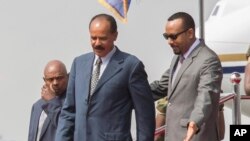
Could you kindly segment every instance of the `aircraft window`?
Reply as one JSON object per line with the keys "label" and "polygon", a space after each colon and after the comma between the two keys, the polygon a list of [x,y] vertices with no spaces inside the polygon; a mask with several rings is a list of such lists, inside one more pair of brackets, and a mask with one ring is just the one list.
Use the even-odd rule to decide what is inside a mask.
{"label": "aircraft window", "polygon": [[219,8],[219,6],[216,6],[212,14],[212,16],[216,16],[218,12]]}

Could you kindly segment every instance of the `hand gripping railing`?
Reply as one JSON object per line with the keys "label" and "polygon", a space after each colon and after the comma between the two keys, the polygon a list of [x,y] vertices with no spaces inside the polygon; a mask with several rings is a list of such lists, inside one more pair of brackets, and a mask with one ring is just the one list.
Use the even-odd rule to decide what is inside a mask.
{"label": "hand gripping railing", "polygon": [[[232,99],[233,99],[233,105],[232,118],[233,124],[237,125],[241,124],[241,107],[240,102],[241,104],[241,99],[250,99],[250,96],[242,95],[240,95],[240,89],[239,85],[241,80],[240,73],[236,72],[233,72],[231,75],[231,76],[230,80],[233,85],[234,88],[233,93],[227,94],[227,96],[224,96],[220,98],[219,104],[223,104],[228,101]],[[155,135],[161,135],[167,132],[165,132],[166,125],[163,125],[155,130]]]}

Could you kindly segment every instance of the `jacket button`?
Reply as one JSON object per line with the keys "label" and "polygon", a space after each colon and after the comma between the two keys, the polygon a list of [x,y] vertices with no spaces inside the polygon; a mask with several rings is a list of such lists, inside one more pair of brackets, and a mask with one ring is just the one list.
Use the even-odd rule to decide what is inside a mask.
{"label": "jacket button", "polygon": [[171,106],[171,103],[169,101],[168,106]]}

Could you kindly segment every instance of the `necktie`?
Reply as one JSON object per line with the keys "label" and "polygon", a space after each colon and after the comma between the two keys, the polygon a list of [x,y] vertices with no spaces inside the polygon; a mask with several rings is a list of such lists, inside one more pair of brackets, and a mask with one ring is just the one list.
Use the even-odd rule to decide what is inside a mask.
{"label": "necktie", "polygon": [[182,64],[185,59],[185,57],[181,55],[179,57],[179,62]]}
{"label": "necktie", "polygon": [[91,82],[90,96],[91,95],[92,95],[98,82],[100,73],[100,69],[102,62],[101,58],[99,57],[96,62],[95,65],[96,66],[94,71],[92,75]]}

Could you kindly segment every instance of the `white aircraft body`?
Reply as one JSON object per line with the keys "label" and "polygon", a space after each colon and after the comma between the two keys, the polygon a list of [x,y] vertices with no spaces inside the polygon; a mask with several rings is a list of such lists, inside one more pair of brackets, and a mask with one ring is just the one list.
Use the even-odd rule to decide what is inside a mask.
{"label": "white aircraft body", "polygon": [[[239,72],[241,75],[240,92],[243,96],[245,93],[243,88],[244,78],[244,71],[247,59],[246,58],[246,53],[250,45],[250,19],[248,15],[250,12],[250,0],[219,0],[215,6],[209,18],[205,24],[205,38],[206,44],[216,52],[219,56],[222,62],[224,76],[222,85],[222,89],[224,93],[233,93],[233,88],[232,84],[230,80],[231,74],[234,72]],[[249,106],[244,103],[242,105],[242,113],[250,117],[250,113],[245,106]]]}
{"label": "white aircraft body", "polygon": [[[241,95],[245,95],[244,88],[244,71],[247,61],[246,57],[246,53],[250,45],[250,15],[249,17],[250,9],[250,0],[219,0],[216,4],[211,13],[207,21],[205,22],[204,27],[205,32],[204,37],[206,44],[216,52],[219,56],[222,63],[223,69],[223,77],[222,88],[224,95],[225,93],[229,94],[234,92],[233,84],[230,80],[232,72],[239,72],[241,76],[241,81],[239,85],[240,89],[239,90]],[[232,109],[233,101],[232,99],[225,102],[225,116],[226,128],[225,141],[229,141],[229,125],[233,123],[232,119],[234,115],[232,113]],[[241,100],[241,124],[250,124],[250,109],[249,111],[250,104],[250,100],[244,99],[246,100]]]}
{"label": "white aircraft body", "polygon": [[[223,66],[224,76],[222,90],[225,92],[231,92],[231,86],[228,81],[232,72],[238,72],[242,74],[242,79],[244,76],[244,68],[246,64],[246,52],[250,46],[250,19],[248,15],[250,11],[250,0],[220,0],[216,5],[210,16],[208,20],[205,24],[205,36],[206,44],[210,47],[220,56]],[[244,92],[242,88],[240,92]]]}

